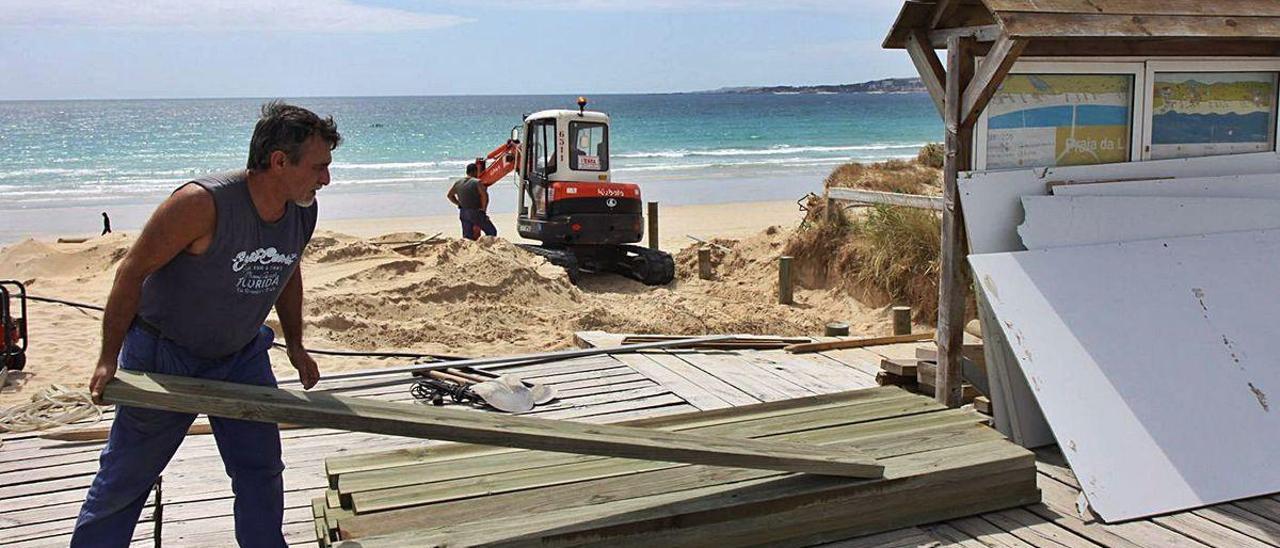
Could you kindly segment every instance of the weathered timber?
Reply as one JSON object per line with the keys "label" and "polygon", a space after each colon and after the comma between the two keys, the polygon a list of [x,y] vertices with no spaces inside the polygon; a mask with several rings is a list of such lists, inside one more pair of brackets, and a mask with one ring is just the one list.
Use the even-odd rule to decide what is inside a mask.
{"label": "weathered timber", "polygon": [[793,353],[819,352],[828,350],[858,348],[881,345],[926,341],[934,338],[934,333],[930,332],[912,334],[852,339],[797,344],[788,346],[783,350]]}
{"label": "weathered timber", "polygon": [[945,70],[923,31],[913,30],[908,34],[906,48],[932,100],[940,115],[942,114],[945,97]]}
{"label": "weathered timber", "polygon": [[975,74],[963,93],[960,117],[962,127],[970,127],[975,124],[979,116],[986,107],[990,100],[1029,42],[1027,39],[1010,38],[1002,35],[990,48]]}
{"label": "weathered timber", "polygon": [[[872,401],[896,396],[902,391],[892,388],[881,388],[812,396],[766,403],[757,403],[713,410],[658,417],[650,417],[617,423],[618,425],[643,428],[670,429],[736,422],[746,420],[804,412],[811,409],[843,406],[849,402],[862,401]],[[330,478],[353,472],[471,457],[486,454],[515,451],[516,449],[481,446],[468,444],[453,443],[333,457],[326,459],[326,471]],[[330,486],[336,488],[336,482]]]}
{"label": "weathered timber", "polygon": [[1015,38],[1120,38],[1143,39],[1178,38],[1233,38],[1257,40],[1280,38],[1280,17],[1235,17],[1213,16],[1147,15],[1138,17],[1125,15],[1036,13],[1026,12],[1006,12],[998,15],[1004,29],[1009,36]]}
{"label": "weathered timber", "polygon": [[907,207],[918,209],[941,210],[943,206],[942,198],[935,196],[920,195],[840,187],[833,187],[826,190],[827,197],[831,200],[845,201],[858,203],[879,204]]}
{"label": "weathered timber", "polygon": [[[579,545],[590,542],[650,542],[657,533],[673,541],[662,545],[683,545],[695,538],[714,538],[722,546],[744,545],[750,542],[817,541],[876,532],[919,523],[1034,502],[1040,497],[1034,485],[1033,458],[1029,453],[1003,440],[916,453],[885,459],[892,476],[880,481],[829,480],[814,476],[766,477],[629,499],[585,508],[575,507],[522,515],[519,519],[501,518],[463,523],[363,539],[347,546],[389,546],[404,541],[460,545],[516,541],[549,545]],[[930,496],[941,485],[966,484],[970,488],[958,490],[953,497]],[[925,501],[945,501],[943,509]],[[908,511],[911,506],[926,508],[922,513]]]}
{"label": "weathered timber", "polygon": [[121,371],[104,391],[104,399],[112,403],[249,420],[284,422],[377,433],[564,452],[728,466],[758,467],[838,476],[877,477],[884,471],[882,466],[853,450],[826,450],[808,446],[723,439],[668,432],[517,417],[373,401],[354,398],[163,375]]}
{"label": "weathered timber", "polygon": [[1280,17],[1280,5],[1274,2],[1229,0],[1225,1],[1185,0],[983,0],[991,11],[1002,12],[1026,11],[1043,13],[1129,15],[1147,16],[1154,15],[1202,15],[1248,17],[1257,16]]}
{"label": "weathered timber", "polygon": [[940,402],[953,407],[960,405],[961,394],[960,347],[963,341],[964,314],[966,291],[963,281],[964,258],[966,254],[964,220],[957,184],[959,172],[970,169],[973,128],[965,123],[964,95],[974,75],[973,39],[950,37],[947,43],[948,50],[947,81],[945,107],[945,151],[943,175],[943,196],[944,204],[941,227],[941,246],[937,335],[936,342],[940,351],[936,397]]}
{"label": "weathered timber", "polygon": [[[430,505],[430,512],[422,512],[423,506],[358,515],[340,522],[345,538],[355,538],[415,527],[425,527],[539,511],[594,505],[702,487],[713,484],[782,476],[776,472],[725,469],[714,467],[674,465],[663,469],[644,471],[613,478],[587,476],[588,470],[581,468],[575,481],[533,489],[504,489],[504,493],[475,498],[461,498]],[[978,425],[973,414],[947,411],[908,416],[879,422],[868,422],[842,429],[843,433],[832,437],[842,439],[841,443],[855,443],[880,458],[891,458],[909,453],[930,451],[998,440],[999,434]],[[434,495],[441,496],[443,490],[435,490]],[[562,477],[573,477],[572,473],[564,473]]]}
{"label": "weathered timber", "polygon": [[[473,481],[458,482],[455,487],[469,495],[476,485],[490,492],[500,483],[510,488],[510,480],[500,475],[509,473],[520,474],[522,478],[540,478],[542,473],[532,470],[546,468],[559,477],[567,475],[578,480],[583,473],[569,473],[592,461],[602,461],[603,457],[568,455],[544,452],[514,451],[512,452],[345,474],[337,478],[337,490],[345,497],[368,491],[381,491],[363,500],[396,500],[400,505],[407,502],[397,495],[430,492],[437,496],[446,488],[438,482],[479,478]],[[869,400],[850,405],[736,422],[696,426],[675,430],[699,434],[747,439],[783,436],[803,431],[852,425],[894,417],[922,413],[937,415],[937,405],[925,398],[899,391],[889,398]],[[614,459],[609,464],[610,470],[625,473],[657,466],[666,467],[678,465]],[[387,508],[356,503],[355,509],[362,512]],[[394,487],[409,487],[395,494],[384,490]],[[965,420],[974,423],[977,417],[966,416]],[[426,502],[418,498],[413,503]]]}

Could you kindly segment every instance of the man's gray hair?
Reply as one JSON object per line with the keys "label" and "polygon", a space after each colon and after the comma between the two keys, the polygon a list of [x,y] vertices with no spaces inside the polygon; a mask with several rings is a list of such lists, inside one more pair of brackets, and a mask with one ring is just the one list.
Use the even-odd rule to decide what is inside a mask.
{"label": "man's gray hair", "polygon": [[309,110],[277,100],[264,104],[261,110],[261,116],[256,125],[251,141],[247,165],[248,169],[264,169],[268,167],[271,153],[277,150],[285,152],[290,162],[296,165],[300,159],[302,146],[311,136],[318,136],[328,143],[330,150],[336,149],[342,140],[332,117],[321,118]]}

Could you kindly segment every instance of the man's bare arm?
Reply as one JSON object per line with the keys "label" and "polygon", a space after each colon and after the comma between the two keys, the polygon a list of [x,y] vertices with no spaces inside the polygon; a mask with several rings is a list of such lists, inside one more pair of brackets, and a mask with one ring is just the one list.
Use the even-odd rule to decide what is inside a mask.
{"label": "man's bare arm", "polygon": [[142,285],[147,276],[159,269],[198,240],[213,234],[216,221],[216,211],[212,196],[198,185],[188,184],[174,193],[157,208],[118,267],[105,308],[102,331],[102,344],[97,365],[90,381],[90,392],[96,403],[101,403],[102,388],[115,376],[117,358],[125,336],[139,307]]}
{"label": "man's bare arm", "polygon": [[460,204],[456,195],[457,185],[451,186],[446,196],[448,200],[454,204],[455,206],[459,206]]}
{"label": "man's bare arm", "polygon": [[487,207],[489,203],[489,197],[487,191],[487,187],[482,184],[477,185],[480,199],[480,211],[487,211]]}
{"label": "man's bare arm", "polygon": [[319,378],[318,366],[306,351],[302,343],[303,327],[302,316],[303,288],[301,263],[299,264],[284,287],[275,307],[286,343],[287,353],[291,363],[297,371],[304,389],[308,389],[315,385]]}

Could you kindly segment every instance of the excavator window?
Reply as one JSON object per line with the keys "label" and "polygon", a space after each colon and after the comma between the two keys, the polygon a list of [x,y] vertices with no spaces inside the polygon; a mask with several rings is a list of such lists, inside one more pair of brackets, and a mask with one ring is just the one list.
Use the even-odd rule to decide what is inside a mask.
{"label": "excavator window", "polygon": [[571,147],[569,151],[570,169],[586,171],[605,171],[609,170],[608,159],[608,127],[605,123],[591,122],[570,122],[569,126]]}

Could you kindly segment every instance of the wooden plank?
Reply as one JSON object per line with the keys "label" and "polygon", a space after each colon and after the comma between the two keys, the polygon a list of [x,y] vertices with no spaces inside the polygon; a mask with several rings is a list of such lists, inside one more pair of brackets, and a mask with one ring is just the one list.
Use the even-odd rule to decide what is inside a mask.
{"label": "wooden plank", "polygon": [[1237,17],[1194,15],[1149,15],[1137,16],[1098,14],[1072,14],[1017,12],[1000,12],[997,16],[1006,33],[1012,38],[1124,38],[1147,39],[1170,38],[1231,38],[1259,40],[1280,38],[1280,17]]}
{"label": "wooden plank", "polygon": [[[567,466],[543,467],[540,471],[508,469],[502,461],[493,461],[497,468],[481,463],[484,473],[476,474],[463,468],[441,469],[442,476],[427,470],[418,473],[442,480],[425,489],[417,487],[402,491],[405,496],[417,495],[415,499],[399,501],[404,505],[456,499],[452,502],[433,505],[431,513],[409,510],[367,514],[367,519],[348,520],[344,525],[364,530],[359,536],[405,528],[409,524],[427,525],[432,522],[461,522],[467,519],[521,514],[538,509],[588,505],[703,486],[713,477],[724,481],[762,477],[763,472],[716,469],[708,476],[704,467],[682,467],[673,464],[658,469],[648,464],[602,458],[588,467],[579,463],[565,462]],[[999,438],[976,427],[972,416],[947,412],[918,415],[898,421],[861,422],[841,429],[839,433],[828,433],[824,439],[858,440],[873,454],[884,457],[915,451],[953,447],[966,443]],[[483,478],[480,487],[492,495],[498,489],[511,494],[481,498],[467,498],[471,492],[463,485],[450,485],[450,480],[484,476],[490,474],[505,474],[500,482]],[[534,486],[551,487],[534,491],[522,490]],[[622,480],[606,478],[619,475],[628,477]],[[515,486],[513,479],[526,484]]]}
{"label": "wooden plank", "polygon": [[754,366],[730,354],[697,353],[691,352],[673,352],[669,355],[676,357],[730,385],[734,386],[761,401],[773,401],[813,395],[813,391],[801,387],[789,380],[776,374],[772,371]]}
{"label": "wooden plank", "polygon": [[1027,507],[1029,511],[1071,530],[1102,545],[1120,548],[1155,546],[1174,548],[1205,548],[1204,544],[1149,521],[1139,520],[1121,524],[1107,525],[1095,521],[1087,522],[1079,517],[1076,507],[1079,490],[1043,474],[1039,474],[1038,485],[1042,494],[1042,504]]}
{"label": "wooden plank", "polygon": [[1012,509],[984,514],[980,517],[1022,540],[1036,546],[1048,546],[1072,548],[1096,548],[1096,544],[1089,540],[1079,536],[1069,530],[1047,521],[1037,515],[1022,509]]}
{"label": "wooden plank", "polygon": [[785,377],[795,384],[814,393],[826,393],[875,387],[873,378],[822,356],[794,355],[777,350],[773,351],[741,353],[736,356],[751,365],[772,370],[775,374]]}
{"label": "wooden plank", "polygon": [[879,204],[890,205],[920,209],[940,211],[943,207],[942,199],[935,196],[920,195],[840,187],[830,187],[826,189],[826,197],[831,200],[844,201],[865,204]]}
{"label": "wooden plank", "polygon": [[[767,477],[624,500],[585,509],[575,507],[523,516],[519,521],[506,518],[484,520],[358,540],[361,547],[392,546],[406,541],[419,543],[480,544],[515,538],[534,539],[545,545],[580,543],[586,538],[622,540],[619,534],[654,545],[683,545],[695,538],[713,538],[727,546],[750,541],[766,543],[792,539],[795,543],[828,541],[821,533],[840,533],[840,538],[914,524],[902,515],[910,506],[887,504],[889,497],[922,508],[927,520],[979,510],[1023,504],[1039,497],[1026,483],[1027,455],[1011,451],[1011,443],[996,441],[884,459],[891,469],[902,470],[895,476],[914,480],[872,482],[825,481],[813,476]],[[939,481],[956,481],[977,477],[986,478],[981,487],[959,492],[956,497],[926,497]],[[962,504],[966,509],[960,512],[952,505],[949,512],[923,503],[928,500]],[[731,521],[740,526],[731,530],[717,526]],[[825,503],[821,512],[810,511],[820,500]],[[697,515],[695,519],[680,522],[672,518]]]}
{"label": "wooden plank", "polygon": [[[382,511],[555,486],[624,477],[679,468],[688,469],[690,465],[620,459],[602,458],[594,460],[579,460],[556,465],[535,461],[537,468],[511,468],[508,462],[498,462],[486,474],[463,473],[464,477],[343,494],[357,514],[376,516]],[[973,422],[973,414],[930,413],[894,424],[890,421],[869,422],[863,421],[810,431],[796,431],[768,434],[763,437],[782,440],[803,440],[807,443],[843,445],[855,441],[876,458],[887,458],[907,452],[918,452],[1000,439],[997,434]],[[741,470],[739,474],[724,476],[734,481],[778,475],[782,473]],[[777,425],[769,428],[761,427],[760,432],[804,428],[802,420],[800,426]],[[531,495],[545,505],[547,500],[542,493],[535,492]],[[627,490],[629,496],[636,496],[636,488]],[[912,430],[900,425],[922,425]],[[668,484],[666,492],[674,488]]]}
{"label": "wooden plank", "polygon": [[961,405],[961,370],[959,361],[963,335],[964,313],[967,291],[963,284],[964,275],[965,239],[964,214],[957,190],[958,173],[970,168],[973,134],[971,125],[964,124],[963,96],[974,76],[973,40],[952,37],[948,41],[948,75],[945,108],[945,155],[943,173],[943,197],[945,204],[942,215],[942,227],[939,288],[939,305],[936,342],[940,352],[936,396],[939,401],[951,407]]}
{"label": "wooden plank", "polygon": [[867,349],[838,349],[819,352],[818,355],[850,368],[866,376],[873,376],[878,373],[881,356]]}
{"label": "wooden plank", "polygon": [[945,98],[945,71],[932,46],[928,44],[928,38],[922,31],[914,30],[907,35],[906,49],[919,75],[940,115],[942,115]]}
{"label": "wooden plank", "polygon": [[884,468],[851,450],[831,450],[748,441],[705,438],[683,434],[605,425],[593,425],[395,404],[337,396],[170,376],[121,371],[103,392],[106,402],[182,412],[193,412],[253,420],[282,421],[378,433],[566,452],[580,452],[622,457],[732,466],[761,467],[835,475],[878,476]]}
{"label": "wooden plank", "polygon": [[[781,401],[748,405],[701,412],[658,417],[641,418],[615,424],[634,427],[664,429],[692,428],[702,425],[725,424],[847,405],[854,402],[873,401],[902,396],[905,392],[895,387],[820,395]],[[361,471],[470,457],[512,451],[517,449],[491,447],[467,444],[449,443],[364,453],[347,456],[332,456],[325,460],[326,472],[330,477]]]}
{"label": "wooden plank", "polygon": [[[1280,491],[1280,471],[1270,463],[1280,448],[1280,438],[1255,435],[1259,432],[1280,431],[1280,419],[1266,397],[1280,390],[1280,370],[1265,364],[1266,357],[1280,353],[1278,342],[1264,326],[1279,322],[1280,296],[1270,288],[1280,271],[1280,231],[1258,231],[970,257],[975,272],[1024,371],[1095,511],[1106,521],[1124,520]],[[1114,335],[1120,332],[1147,343],[1136,349]],[[1183,395],[1192,386],[1200,405],[1187,407]],[[1100,314],[1096,311],[1124,309],[1124,314]],[[1151,371],[1167,381],[1152,382]]]}
{"label": "wooden plank", "polygon": [[616,358],[651,381],[666,387],[685,401],[701,410],[719,409],[734,405],[694,382],[654,361],[650,356],[641,354],[621,355]]}
{"label": "wooden plank", "polygon": [[1255,16],[1280,17],[1280,5],[1274,2],[1250,0],[1216,0],[1212,1],[1198,0],[983,0],[990,10],[997,12],[1018,11],[1046,13],[1126,15],[1182,15]]}
{"label": "wooden plank", "polygon": [[787,346],[784,350],[793,353],[816,352],[841,349],[849,349],[900,343],[926,341],[934,338],[934,333],[927,332],[912,334],[835,340]]}
{"label": "wooden plank", "polygon": [[978,118],[1029,42],[1025,39],[1011,38],[1003,34],[991,47],[978,67],[971,81],[963,92],[960,121],[962,127],[971,127],[976,123]]}
{"label": "wooden plank", "polygon": [[[337,479],[337,490],[344,495],[403,486],[414,486],[443,481],[484,476],[486,483],[497,482],[491,476],[500,473],[570,465],[599,460],[604,457],[572,455],[544,452],[512,451],[503,453],[447,460],[430,461],[412,465],[342,474]],[[925,399],[899,391],[882,393],[880,397],[827,408],[815,408],[796,413],[762,417],[748,420],[673,428],[674,431],[740,438],[770,437],[802,430],[816,430],[920,413],[937,412],[938,408]],[[968,419],[971,423],[975,418],[969,415]]]}
{"label": "wooden plank", "polygon": [[1280,199],[1198,197],[1194,198],[1175,197],[1057,196],[1039,197],[1023,197],[1026,219],[1017,229],[1027,249],[1042,249],[1229,232],[1280,228]]}

